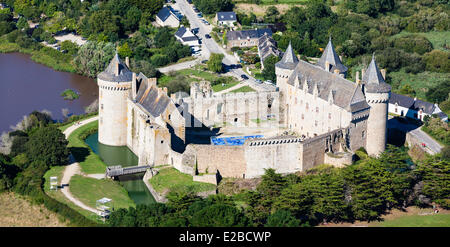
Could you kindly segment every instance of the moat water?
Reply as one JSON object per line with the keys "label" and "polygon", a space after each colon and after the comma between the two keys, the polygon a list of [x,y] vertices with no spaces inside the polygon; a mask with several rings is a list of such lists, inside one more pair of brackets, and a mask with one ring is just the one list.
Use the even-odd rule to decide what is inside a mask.
{"label": "moat water", "polygon": [[[35,62],[30,59],[30,55],[18,53],[8,53],[4,54],[0,53],[0,133],[4,131],[11,131],[10,127],[22,120],[23,116],[28,114],[35,110],[49,110],[52,114],[53,119],[58,120],[63,120],[62,108],[67,108],[70,114],[78,115],[84,113],[84,108],[98,98],[98,86],[94,79],[71,73],[56,71],[46,66]],[[72,89],[81,95],[79,98],[73,101],[65,100],[60,94],[66,89]]]}
{"label": "moat water", "polygon": [[[128,147],[124,146],[117,147],[105,145],[98,142],[98,132],[87,137],[85,141],[91,148],[108,166],[119,165],[123,167],[132,166],[138,165],[138,158]],[[128,192],[130,198],[134,201],[136,205],[141,204],[150,204],[156,202],[154,198],[142,180],[144,174],[142,172],[141,174],[127,175],[119,177],[119,181]]]}

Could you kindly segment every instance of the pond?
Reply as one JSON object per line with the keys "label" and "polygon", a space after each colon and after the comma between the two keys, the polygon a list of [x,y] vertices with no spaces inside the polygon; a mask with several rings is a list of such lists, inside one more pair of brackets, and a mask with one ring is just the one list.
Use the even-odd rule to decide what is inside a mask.
{"label": "pond", "polygon": [[[128,147],[124,146],[120,146],[118,147],[105,145],[98,142],[98,132],[87,137],[85,141],[91,148],[108,166],[119,165],[123,167],[132,166],[138,165],[138,158]],[[143,173],[139,174],[122,176],[119,179],[120,182],[127,191],[130,197],[136,204],[145,204],[147,205],[156,202],[154,198],[142,180],[144,174]]]}
{"label": "pond", "polygon": [[[54,120],[62,120],[63,116],[62,109],[67,108],[70,114],[78,115],[84,113],[84,108],[98,98],[98,87],[95,79],[86,77],[71,73],[56,71],[46,66],[35,62],[30,59],[30,55],[18,53],[8,53],[4,54],[0,53],[0,112],[1,116],[0,127],[0,133],[4,131],[11,131],[10,126],[14,125],[22,119],[24,115],[28,115],[35,110],[47,110],[51,112]],[[67,89],[72,89],[81,95],[79,98],[73,101],[65,100],[60,94]]]}

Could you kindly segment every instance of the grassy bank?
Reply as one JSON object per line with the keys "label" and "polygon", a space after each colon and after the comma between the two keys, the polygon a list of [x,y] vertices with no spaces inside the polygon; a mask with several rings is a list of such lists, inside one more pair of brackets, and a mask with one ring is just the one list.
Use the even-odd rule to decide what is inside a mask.
{"label": "grassy bank", "polygon": [[135,203],[129,198],[128,193],[120,184],[114,181],[107,179],[97,179],[75,175],[70,181],[70,190],[74,197],[75,197],[87,205],[94,208],[96,207],[96,201],[104,197],[109,198],[113,200],[113,206],[115,209],[122,208],[136,207]]}
{"label": "grassy bank", "polygon": [[[423,100],[426,100],[426,93],[428,89],[436,86],[448,79],[450,75],[450,73],[446,73],[428,72],[428,71],[416,74],[415,75],[411,73],[407,73],[403,70],[395,72],[388,72],[388,76],[392,77],[392,85],[399,85],[398,89],[403,85],[408,84],[414,89],[416,93],[416,97]],[[393,92],[397,92],[399,90],[393,90]]]}
{"label": "grassy bank", "polygon": [[66,122],[62,123],[58,123],[57,126],[59,126],[58,128],[63,132],[68,128],[74,124],[75,122],[80,121],[94,117],[98,115],[98,111],[94,113],[87,114],[81,115],[74,115],[69,118]]}
{"label": "grassy bank", "polygon": [[422,36],[428,39],[432,44],[434,49],[442,50],[443,51],[447,51],[444,47],[445,43],[448,41],[448,37],[450,37],[450,31],[436,32],[438,31],[432,31],[424,33],[412,33],[405,31],[403,31],[399,33],[390,37],[391,40],[409,35],[417,35]]}
{"label": "grassy bank", "polygon": [[214,190],[216,186],[212,184],[200,182],[194,182],[192,176],[184,174],[173,168],[165,168],[160,170],[158,174],[150,179],[149,182],[155,190],[159,193],[163,193],[167,191],[184,191],[198,193],[198,192]]}
{"label": "grassy bank", "polygon": [[14,43],[9,42],[6,38],[6,36],[2,36],[0,39],[0,53],[18,52],[31,55],[31,59],[36,62],[45,65],[54,69],[58,71],[61,71],[75,73],[76,71],[74,67],[71,62],[72,56],[60,52],[54,49],[47,47],[41,45],[39,50],[36,50],[23,48],[18,45]]}
{"label": "grassy bank", "polygon": [[76,161],[80,163],[81,168],[82,172],[89,174],[93,174],[104,173],[106,169],[106,164],[101,160],[99,156],[95,154],[89,146],[84,141],[87,136],[94,133],[98,130],[98,121],[94,121],[81,127],[76,130],[70,135],[68,139],[69,143],[68,146],[70,150]]}

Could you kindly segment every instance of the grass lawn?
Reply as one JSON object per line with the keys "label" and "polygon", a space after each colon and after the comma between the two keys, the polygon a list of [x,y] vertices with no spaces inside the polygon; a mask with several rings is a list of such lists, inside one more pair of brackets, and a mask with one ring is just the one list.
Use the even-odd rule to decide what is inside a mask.
{"label": "grass lawn", "polygon": [[218,92],[232,87],[238,84],[240,82],[234,81],[233,82],[224,84],[224,86],[221,85],[223,84],[219,84],[212,86],[212,88],[214,92]]}
{"label": "grass lawn", "polygon": [[[396,72],[388,72],[388,76],[392,77],[392,85],[400,85],[408,84],[414,89],[416,93],[416,97],[423,100],[427,100],[425,95],[428,89],[435,86],[444,81],[450,77],[450,73],[446,73],[428,72],[428,71],[416,74],[416,75],[409,73],[404,72],[404,69]],[[397,92],[394,89],[393,92]]]}
{"label": "grass lawn", "polygon": [[213,190],[217,187],[212,184],[200,182],[194,182],[192,176],[180,172],[173,168],[163,168],[165,169],[160,169],[158,174],[150,179],[149,178],[149,182],[152,186],[158,193],[162,193],[166,190],[174,191],[175,190],[187,191],[196,193],[199,192]]}
{"label": "grass lawn", "polygon": [[114,181],[107,179],[96,179],[82,176],[78,175],[74,175],[70,181],[70,190],[74,197],[75,197],[87,205],[94,208],[96,207],[96,201],[104,197],[109,198],[113,200],[113,205],[115,209],[122,208],[136,207],[135,203],[129,198],[128,193],[121,185]]}
{"label": "grass lawn", "polygon": [[374,226],[387,227],[450,227],[450,214],[442,214],[438,214],[428,215],[420,215],[404,216],[394,219],[388,220],[374,224]]}
{"label": "grass lawn", "polygon": [[249,86],[244,86],[242,87],[241,87],[231,91],[230,93],[245,92],[252,92],[256,91]]}
{"label": "grass lawn", "polygon": [[59,184],[60,184],[63,174],[63,172],[66,167],[64,166],[56,166],[48,170],[44,176],[45,181],[44,186],[44,190],[47,195],[60,202],[70,207],[89,219],[94,221],[98,223],[102,223],[104,222],[100,220],[98,216],[91,212],[83,209],[79,207],[65,197],[65,196],[59,189],[57,190],[50,190],[49,178],[52,176],[57,176]]}
{"label": "grass lawn", "polygon": [[69,142],[68,147],[70,148],[71,152],[74,157],[80,164],[82,172],[89,174],[93,174],[104,173],[106,169],[106,164],[101,160],[99,156],[94,153],[91,148],[87,145],[82,137],[87,133],[95,131],[98,127],[98,121],[94,121],[81,127],[76,130],[69,136],[68,140]]}
{"label": "grass lawn", "polygon": [[450,36],[450,31],[445,31],[441,32],[433,31],[425,33],[412,33],[405,31],[401,32],[389,38],[393,40],[393,39],[405,36],[411,34],[424,36],[426,38],[432,43],[434,49],[442,50],[443,51],[448,51],[444,48],[445,42],[449,40],[448,39]]}

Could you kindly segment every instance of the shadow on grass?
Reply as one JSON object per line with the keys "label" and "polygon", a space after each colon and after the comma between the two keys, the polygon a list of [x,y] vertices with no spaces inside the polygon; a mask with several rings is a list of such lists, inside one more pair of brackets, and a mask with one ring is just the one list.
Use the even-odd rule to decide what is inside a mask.
{"label": "shadow on grass", "polygon": [[82,162],[86,160],[86,158],[90,153],[88,148],[84,147],[69,147],[70,151],[72,154],[74,158],[77,162]]}

